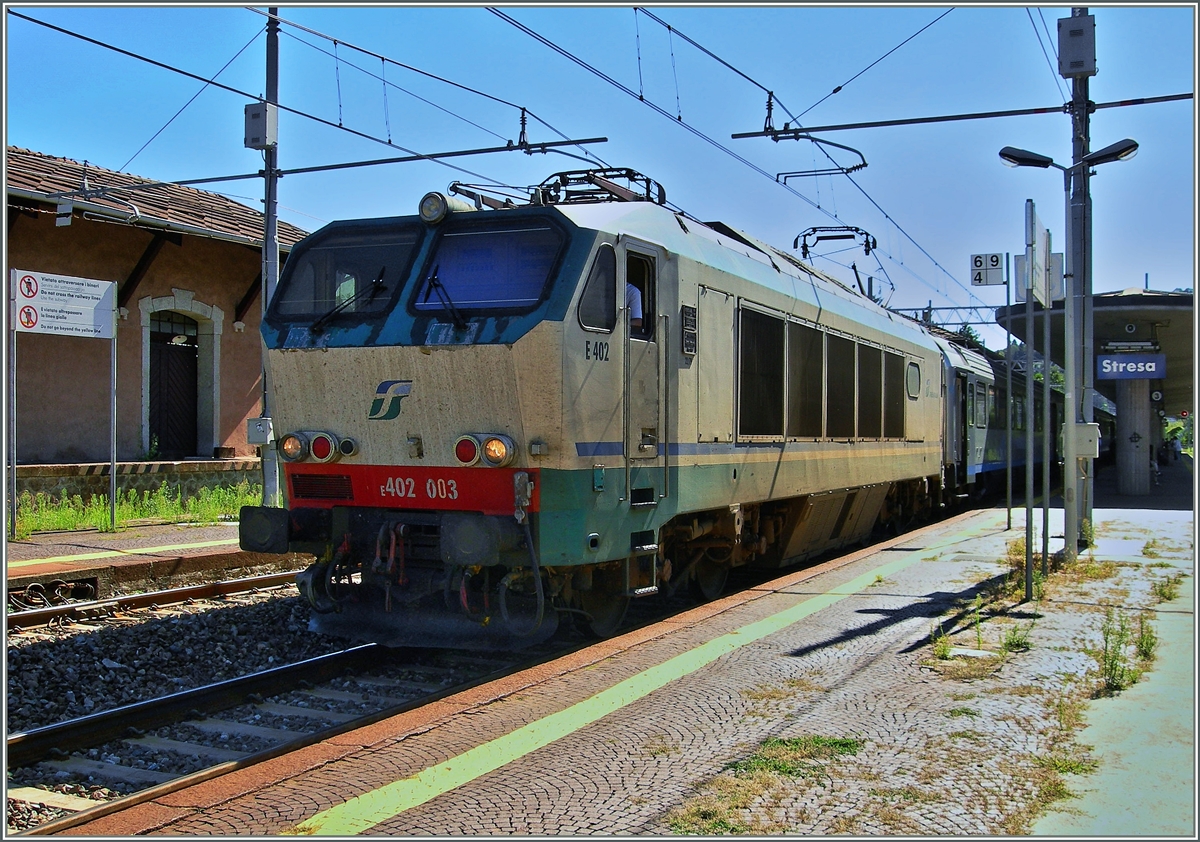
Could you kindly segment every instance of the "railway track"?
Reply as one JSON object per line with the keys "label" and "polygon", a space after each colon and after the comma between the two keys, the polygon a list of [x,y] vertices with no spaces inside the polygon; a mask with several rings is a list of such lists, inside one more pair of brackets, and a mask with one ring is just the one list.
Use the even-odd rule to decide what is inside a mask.
{"label": "railway track", "polygon": [[[44,589],[40,589],[43,605],[8,611],[6,615],[6,628],[8,632],[48,625],[57,622],[91,620],[123,612],[183,603],[193,600],[208,599],[292,585],[296,574],[292,571],[279,573],[96,600],[75,601],[61,596],[61,589],[55,589],[57,597],[45,596]],[[28,588],[19,604],[28,605]],[[64,589],[70,584],[63,582]]]}
{"label": "railway track", "polygon": [[[389,650],[370,643],[320,657],[12,735],[7,739],[9,798],[44,804],[71,803],[37,787],[11,788],[11,782],[38,776],[77,787],[101,785],[121,797],[87,806],[86,818],[94,818],[218,775],[296,750],[329,737],[414,708],[561,654],[563,644],[520,653],[458,654],[441,650]],[[61,817],[22,832],[47,835],[68,829],[84,819],[83,812],[71,813],[69,807],[60,807]]]}

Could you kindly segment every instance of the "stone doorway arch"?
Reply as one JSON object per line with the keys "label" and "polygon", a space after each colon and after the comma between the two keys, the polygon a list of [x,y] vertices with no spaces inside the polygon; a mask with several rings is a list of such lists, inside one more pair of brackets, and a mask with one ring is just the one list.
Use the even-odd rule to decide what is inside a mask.
{"label": "stone doorway arch", "polygon": [[138,303],[142,330],[141,341],[141,441],[143,453],[150,450],[150,386],[151,314],[163,311],[173,311],[189,317],[197,322],[197,365],[196,428],[197,456],[211,458],[220,442],[220,339],[223,329],[224,312],[217,306],[196,301],[192,291],[173,288],[170,296],[140,298]]}

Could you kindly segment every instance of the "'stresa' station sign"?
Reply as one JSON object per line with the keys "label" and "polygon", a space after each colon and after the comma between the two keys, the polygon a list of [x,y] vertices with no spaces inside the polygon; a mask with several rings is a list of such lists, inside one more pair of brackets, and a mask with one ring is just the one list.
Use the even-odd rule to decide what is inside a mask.
{"label": "'stresa' station sign", "polygon": [[1098,355],[1096,359],[1097,368],[1096,379],[1160,379],[1166,376],[1166,363],[1164,354],[1125,354]]}

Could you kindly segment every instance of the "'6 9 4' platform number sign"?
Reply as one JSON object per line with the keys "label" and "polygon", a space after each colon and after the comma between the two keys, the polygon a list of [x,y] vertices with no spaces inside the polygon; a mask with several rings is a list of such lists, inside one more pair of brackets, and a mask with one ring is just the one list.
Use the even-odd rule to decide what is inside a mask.
{"label": "'6 9 4' platform number sign", "polygon": [[985,285],[1001,285],[1005,284],[1002,255],[997,253],[977,254],[970,256],[970,272],[972,285],[980,286]]}

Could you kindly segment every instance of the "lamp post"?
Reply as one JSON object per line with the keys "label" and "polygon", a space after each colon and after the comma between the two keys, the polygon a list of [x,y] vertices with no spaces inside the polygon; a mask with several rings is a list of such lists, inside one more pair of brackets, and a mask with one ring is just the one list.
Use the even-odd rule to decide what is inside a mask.
{"label": "lamp post", "polygon": [[[1065,209],[1065,237],[1070,247],[1065,249],[1064,344],[1065,351],[1064,368],[1066,416],[1063,422],[1069,425],[1063,436],[1064,462],[1064,552],[1067,561],[1074,560],[1078,550],[1079,526],[1078,491],[1079,475],[1075,426],[1080,420],[1080,407],[1076,397],[1077,377],[1077,351],[1080,344],[1076,336],[1077,298],[1083,306],[1085,337],[1091,337],[1090,221],[1084,213],[1080,213],[1081,224],[1078,231],[1072,231],[1071,178],[1078,169],[1086,177],[1090,168],[1101,164],[1133,158],[1138,149],[1138,142],[1127,138],[1082,157],[1079,162],[1069,167],[1058,164],[1050,157],[1010,146],[1000,150],[999,155],[1005,166],[1016,167],[1055,168],[1064,172]],[[1093,363],[1090,343],[1085,340],[1082,363],[1089,372]],[[1090,405],[1094,399],[1091,390],[1085,389],[1084,421],[1091,421]],[[1085,188],[1081,202],[1090,203],[1090,191]],[[1091,477],[1090,456],[1083,476]],[[1084,269],[1076,275],[1076,267]],[[1049,319],[1049,308],[1044,315]]]}

